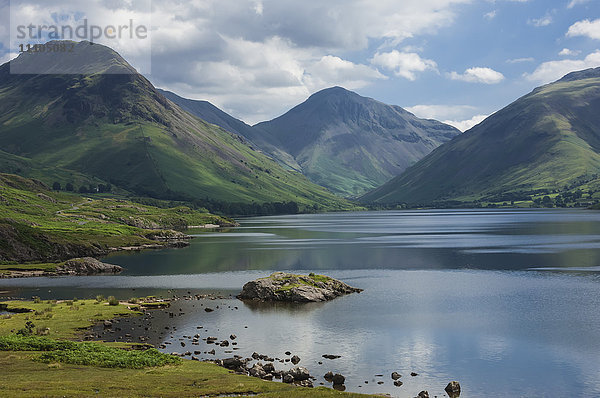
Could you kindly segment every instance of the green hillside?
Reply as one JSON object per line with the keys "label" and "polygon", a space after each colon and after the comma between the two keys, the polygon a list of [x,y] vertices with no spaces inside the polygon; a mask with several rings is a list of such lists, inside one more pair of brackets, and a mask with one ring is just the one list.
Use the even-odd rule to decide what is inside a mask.
{"label": "green hillside", "polygon": [[33,161],[38,165],[72,171],[108,182],[114,186],[141,195],[160,198],[194,200],[207,199],[216,201],[250,203],[294,201],[302,207],[315,206],[330,210],[348,208],[349,204],[295,172],[285,170],[277,163],[247,145],[244,139],[190,115],[159,93],[148,80],[138,74],[115,52],[106,47],[81,41],[75,48],[77,55],[65,61],[53,54],[22,54],[14,62],[26,71],[28,63],[47,63],[52,71],[68,70],[70,63],[84,62],[90,74],[11,75],[9,63],[0,66],[0,149],[10,154]]}
{"label": "green hillside", "polygon": [[160,230],[184,229],[191,225],[216,224],[228,225],[233,221],[212,215],[203,210],[196,211],[184,206],[169,208],[159,208],[122,200],[98,197],[91,198],[73,194],[59,193],[51,191],[39,181],[8,174],[0,174],[0,262],[56,261],[69,259],[74,257],[103,255],[113,249],[128,246],[152,245],[159,246],[168,244],[164,238],[177,237],[177,233]]}
{"label": "green hillside", "polygon": [[184,110],[203,120],[221,127],[227,131],[241,136],[249,140],[251,146],[262,151],[277,161],[287,169],[301,171],[301,168],[290,154],[281,149],[281,145],[275,137],[268,133],[256,127],[253,127],[234,117],[226,113],[210,103],[206,101],[186,99],[171,92],[158,89],[158,91],[168,99],[172,101]]}
{"label": "green hillside", "polygon": [[489,117],[480,124],[448,143],[440,147],[398,177],[362,197],[363,202],[388,203],[431,204],[452,201],[463,202],[521,200],[537,195],[563,193],[567,196],[580,189],[592,196],[600,187],[600,68],[569,74],[557,82],[540,87]]}
{"label": "green hillside", "polygon": [[341,196],[355,197],[382,184],[400,173],[443,143],[460,134],[454,127],[432,120],[420,119],[398,106],[391,106],[359,95],[339,87],[333,87],[314,94],[304,102],[283,115],[271,121],[260,123],[254,127],[282,150],[292,155],[304,174],[312,181],[327,188]]}

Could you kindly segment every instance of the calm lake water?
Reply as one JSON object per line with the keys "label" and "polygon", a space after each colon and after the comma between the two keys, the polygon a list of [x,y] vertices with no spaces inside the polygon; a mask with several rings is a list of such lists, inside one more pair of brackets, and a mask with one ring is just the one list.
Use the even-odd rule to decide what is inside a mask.
{"label": "calm lake water", "polygon": [[[329,370],[345,374],[348,391],[387,393],[399,397],[412,397],[425,388],[433,395],[445,396],[443,389],[450,380],[459,380],[464,390],[460,397],[599,397],[600,389],[600,213],[582,210],[464,210],[456,211],[396,211],[268,217],[243,219],[241,227],[218,233],[197,231],[190,248],[108,256],[105,261],[124,266],[128,270],[119,276],[40,278],[0,281],[0,296],[56,298],[89,297],[112,294],[122,298],[152,294],[162,295],[215,292],[235,296],[245,282],[277,270],[324,273],[366,290],[362,293],[343,297],[328,303],[290,306],[249,306],[232,297],[208,302],[180,300],[172,310],[185,314],[164,320],[166,313],[156,313],[152,343],[170,342],[166,352],[216,348],[216,356],[202,354],[202,358],[230,357],[229,348],[207,346],[180,348],[180,338],[197,334],[225,339],[232,333],[237,335],[236,354],[248,356],[254,351],[283,359],[288,350],[302,358],[301,364],[323,383],[322,375]],[[402,374],[403,387],[394,387],[389,376],[393,370]],[[343,356],[335,360],[322,359],[323,353]],[[164,332],[164,325],[177,328],[175,332]],[[217,309],[207,314],[203,306]]]}

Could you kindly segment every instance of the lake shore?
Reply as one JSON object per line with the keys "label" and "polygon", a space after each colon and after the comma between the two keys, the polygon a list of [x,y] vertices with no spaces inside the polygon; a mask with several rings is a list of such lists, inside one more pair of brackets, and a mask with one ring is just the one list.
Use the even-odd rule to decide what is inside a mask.
{"label": "lake shore", "polygon": [[[183,360],[178,364],[158,366],[151,369],[111,368],[71,364],[59,361],[46,363],[38,362],[40,351],[5,351],[0,343],[0,364],[3,370],[3,376],[12,381],[1,388],[2,394],[13,397],[27,397],[65,395],[76,397],[88,396],[91,391],[97,396],[135,397],[139,396],[162,397],[176,397],[258,395],[269,397],[339,397],[358,398],[366,395],[341,392],[326,388],[302,388],[283,383],[270,382],[247,376],[237,375],[213,363]],[[80,332],[95,322],[111,319],[136,319],[143,314],[135,304],[120,304],[112,306],[99,300],[35,301],[2,302],[3,310],[19,310],[24,312],[3,315],[0,324],[0,337],[4,337],[25,326],[28,321],[38,330],[43,330],[47,337],[58,340],[81,340],[89,338],[89,332]],[[132,347],[140,344],[113,344],[100,341],[98,347]],[[88,317],[94,318],[89,322]]]}

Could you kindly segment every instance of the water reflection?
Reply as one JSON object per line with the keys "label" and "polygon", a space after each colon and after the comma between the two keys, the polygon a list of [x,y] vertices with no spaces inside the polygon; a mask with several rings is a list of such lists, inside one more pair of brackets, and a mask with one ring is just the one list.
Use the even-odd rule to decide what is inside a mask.
{"label": "water reflection", "polygon": [[138,253],[116,254],[109,256],[107,260],[126,267],[126,275],[190,274],[239,270],[292,270],[305,269],[318,270],[341,269],[527,269],[533,267],[580,267],[597,266],[600,262],[600,212],[569,209],[565,210],[449,211],[344,213],[336,214],[268,217],[243,219],[241,227],[222,233],[194,231],[195,238],[190,248]]}

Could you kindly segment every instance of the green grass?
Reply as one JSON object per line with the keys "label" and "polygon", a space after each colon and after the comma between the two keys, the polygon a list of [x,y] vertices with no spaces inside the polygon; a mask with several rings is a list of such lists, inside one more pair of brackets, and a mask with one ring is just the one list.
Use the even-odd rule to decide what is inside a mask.
{"label": "green grass", "polygon": [[44,351],[36,360],[46,363],[62,363],[109,368],[143,369],[144,368],[179,364],[182,359],[162,353],[155,349],[137,350],[126,350],[93,342],[80,342],[60,341],[37,336],[9,335],[0,337],[0,351]]}
{"label": "green grass", "polygon": [[10,263],[42,263],[26,265],[31,269],[40,268],[47,271],[52,267],[48,262],[66,260],[71,257],[87,255],[95,256],[104,254],[112,249],[125,246],[156,245],[165,244],[154,238],[161,235],[174,235],[170,232],[158,232],[155,230],[182,230],[191,225],[216,224],[228,225],[233,221],[210,214],[204,210],[194,210],[185,206],[162,208],[140,204],[125,200],[105,197],[91,198],[74,194],[51,192],[42,183],[12,175],[0,174],[0,247],[0,272],[12,267]]}
{"label": "green grass", "polygon": [[137,315],[141,313],[128,309],[125,305],[111,306],[104,300],[100,302],[93,300],[79,300],[70,304],[66,302],[52,302],[44,301],[37,303],[30,301],[15,301],[1,302],[0,306],[5,306],[8,311],[12,309],[26,309],[32,312],[16,313],[11,314],[0,321],[0,336],[15,333],[23,327],[27,321],[32,322],[36,329],[44,330],[48,327],[49,331],[46,337],[56,339],[72,339],[80,337],[83,330],[92,326],[96,322],[117,317]]}
{"label": "green grass", "polygon": [[261,279],[271,279],[284,282],[284,285],[277,289],[277,292],[286,292],[303,285],[318,287],[317,283],[323,283],[333,280],[329,277],[324,275],[319,275],[312,273],[308,275],[291,274],[287,274],[281,275],[276,273]]}
{"label": "green grass", "polygon": [[[180,359],[151,350],[142,351],[124,350],[125,346],[105,343],[76,342],[83,330],[100,320],[139,314],[122,305],[111,307],[101,298],[101,302],[94,300],[81,300],[69,302],[52,302],[13,301],[0,303],[0,308],[17,309],[32,309],[27,313],[15,313],[0,319],[0,366],[4,379],[11,382],[0,383],[0,396],[15,397],[86,397],[90,396],[115,397],[187,397],[251,394],[267,397],[288,397],[292,398],[313,397],[338,397],[359,398],[365,395],[338,392],[327,388],[298,388],[284,383],[272,382],[235,374],[214,364]],[[50,328],[48,336],[16,336],[16,332],[25,326],[27,321],[35,324],[34,330]]]}
{"label": "green grass", "polygon": [[323,397],[360,398],[366,395],[338,392],[328,388],[298,388],[282,383],[264,381],[254,378],[232,374],[227,370],[212,364],[193,361],[184,361],[179,365],[171,365],[147,369],[118,369],[66,364],[45,364],[34,360],[40,353],[30,352],[0,352],[0,366],[4,378],[10,382],[0,384],[0,396],[13,397],[87,397],[91,396],[110,397],[189,397],[249,394],[253,395],[258,394],[262,397],[284,397],[294,398]]}

